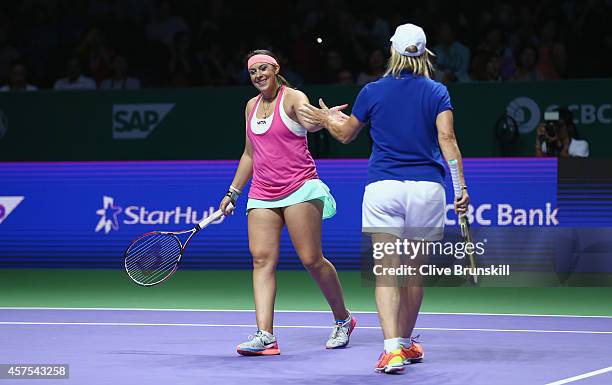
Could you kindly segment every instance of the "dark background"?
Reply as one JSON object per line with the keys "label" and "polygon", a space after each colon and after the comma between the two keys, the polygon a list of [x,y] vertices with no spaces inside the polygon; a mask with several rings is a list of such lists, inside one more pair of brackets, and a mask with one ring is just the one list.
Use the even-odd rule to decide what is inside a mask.
{"label": "dark background", "polygon": [[[268,47],[281,56],[282,70],[295,85],[308,84],[360,83],[360,75],[376,76],[380,71],[381,58],[388,54],[388,40],[397,25],[408,22],[423,26],[428,36],[428,46],[433,49],[440,41],[439,32],[449,26],[457,41],[469,50],[469,66],[464,81],[505,81],[519,78],[520,55],[526,46],[533,47],[537,63],[528,76],[536,80],[610,77],[612,73],[612,31],[609,27],[612,5],[610,0],[524,1],[393,1],[359,2],[336,0],[320,0],[245,2],[182,0],[16,0],[0,3],[0,84],[6,83],[9,65],[15,59],[21,60],[28,70],[28,82],[40,88],[50,88],[56,80],[65,76],[67,61],[74,56],[79,58],[84,74],[94,79],[98,85],[112,74],[113,57],[122,56],[127,60],[130,76],[140,79],[143,87],[180,86],[235,85],[248,83],[243,60],[249,50]],[[439,79],[449,83],[456,79]]]}

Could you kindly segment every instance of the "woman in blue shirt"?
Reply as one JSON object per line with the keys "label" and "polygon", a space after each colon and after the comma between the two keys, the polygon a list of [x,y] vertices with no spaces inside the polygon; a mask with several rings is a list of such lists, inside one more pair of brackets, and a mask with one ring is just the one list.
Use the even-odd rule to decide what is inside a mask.
{"label": "woman in blue shirt", "polygon": [[[429,58],[432,53],[426,49],[426,36],[421,28],[412,24],[398,26],[391,40],[390,56],[385,74],[382,78],[363,87],[356,100],[350,117],[343,122],[333,117],[321,99],[319,109],[308,104],[298,111],[307,122],[323,126],[337,139],[343,143],[351,142],[366,123],[370,123],[373,146],[368,166],[368,180],[364,195],[362,209],[362,232],[371,235],[374,251],[377,245],[396,244],[398,240],[435,241],[442,239],[445,217],[444,162],[454,159],[458,161],[460,182],[464,191],[462,199],[455,202],[455,211],[465,214],[469,202],[460,154],[454,133],[452,107],[446,86],[431,80],[434,70]],[[423,286],[418,276],[408,280],[408,285],[386,284],[385,277],[377,276],[375,295],[381,326],[383,330],[385,351],[381,355],[375,367],[376,372],[391,373],[403,370],[405,364],[421,361],[424,355],[422,347],[411,338],[423,297]],[[384,264],[397,264],[401,251],[394,251],[378,261]],[[424,256],[420,254],[411,259],[415,264],[421,262]]]}

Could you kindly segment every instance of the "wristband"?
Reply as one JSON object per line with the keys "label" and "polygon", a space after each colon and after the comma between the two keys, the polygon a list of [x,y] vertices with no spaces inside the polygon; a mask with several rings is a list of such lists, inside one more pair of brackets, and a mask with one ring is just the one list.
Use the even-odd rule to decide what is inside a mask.
{"label": "wristband", "polygon": [[239,195],[243,192],[241,190],[237,188],[232,185],[230,185],[229,190],[231,192],[233,192]]}
{"label": "wristband", "polygon": [[225,196],[229,197],[231,202],[235,207],[236,203],[236,202],[238,198],[239,194],[231,190],[227,192]]}

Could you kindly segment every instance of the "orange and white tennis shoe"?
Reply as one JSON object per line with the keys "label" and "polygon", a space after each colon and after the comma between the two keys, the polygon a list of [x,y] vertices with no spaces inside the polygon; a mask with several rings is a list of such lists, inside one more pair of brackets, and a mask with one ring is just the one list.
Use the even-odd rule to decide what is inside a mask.
{"label": "orange and white tennis shoe", "polygon": [[374,368],[376,372],[390,374],[396,373],[400,372],[404,370],[404,363],[403,365],[404,358],[401,349],[391,351],[390,353],[382,352]]}
{"label": "orange and white tennis shoe", "polygon": [[417,363],[422,361],[424,357],[424,351],[421,344],[417,343],[413,340],[410,346],[407,347],[401,346],[401,354],[403,358],[403,364],[406,365],[410,363]]}

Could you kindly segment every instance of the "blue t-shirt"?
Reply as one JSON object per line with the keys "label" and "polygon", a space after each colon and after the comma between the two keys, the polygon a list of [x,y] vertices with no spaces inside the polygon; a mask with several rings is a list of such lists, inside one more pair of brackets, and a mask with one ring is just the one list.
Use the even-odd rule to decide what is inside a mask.
{"label": "blue t-shirt", "polygon": [[422,76],[416,76],[408,72],[402,72],[400,79],[388,75],[364,86],[357,97],[351,113],[362,123],[370,123],[373,146],[368,168],[368,183],[384,180],[403,180],[430,181],[444,184],[445,168],[437,138],[437,129],[435,123],[438,114],[446,110],[453,110],[446,86]]}

